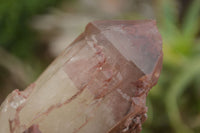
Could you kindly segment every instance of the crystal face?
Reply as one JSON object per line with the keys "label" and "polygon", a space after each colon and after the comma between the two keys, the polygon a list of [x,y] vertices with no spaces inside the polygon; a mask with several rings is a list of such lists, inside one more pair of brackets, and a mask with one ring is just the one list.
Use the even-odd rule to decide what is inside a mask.
{"label": "crystal face", "polygon": [[146,103],[146,97],[150,89],[157,83],[162,66],[162,39],[156,27],[156,22],[152,20],[142,20],[140,21],[97,21],[89,23],[86,27],[85,31],[60,54],[56,59],[37,80],[23,91],[14,90],[5,100],[0,109],[0,133],[89,133],[139,133],[141,130],[141,125],[146,119],[146,114],[147,110]]}

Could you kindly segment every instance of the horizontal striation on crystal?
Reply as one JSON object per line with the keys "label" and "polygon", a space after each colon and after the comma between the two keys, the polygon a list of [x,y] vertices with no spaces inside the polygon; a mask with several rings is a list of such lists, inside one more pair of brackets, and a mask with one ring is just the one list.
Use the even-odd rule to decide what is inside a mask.
{"label": "horizontal striation on crystal", "polygon": [[55,60],[36,81],[23,91],[14,90],[5,100],[0,109],[0,133],[89,133],[140,133],[142,124],[147,118],[146,114],[147,110],[146,103],[146,97],[150,89],[157,83],[162,66],[162,39],[156,27],[156,22],[152,20],[141,20],[137,21],[96,21],[88,24],[85,31],[60,54]]}

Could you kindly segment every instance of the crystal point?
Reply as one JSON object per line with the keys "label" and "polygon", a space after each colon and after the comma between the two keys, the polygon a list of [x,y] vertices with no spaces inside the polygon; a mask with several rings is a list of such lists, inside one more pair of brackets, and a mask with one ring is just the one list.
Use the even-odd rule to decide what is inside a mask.
{"label": "crystal point", "polygon": [[146,97],[150,89],[157,83],[162,66],[162,39],[156,27],[156,22],[152,20],[142,20],[138,21],[96,21],[88,24],[85,31],[60,54],[56,59],[37,80],[23,91],[14,90],[5,100],[0,109],[0,133],[77,133],[139,133],[141,130],[141,125],[146,119],[146,114],[147,110],[146,103]]}

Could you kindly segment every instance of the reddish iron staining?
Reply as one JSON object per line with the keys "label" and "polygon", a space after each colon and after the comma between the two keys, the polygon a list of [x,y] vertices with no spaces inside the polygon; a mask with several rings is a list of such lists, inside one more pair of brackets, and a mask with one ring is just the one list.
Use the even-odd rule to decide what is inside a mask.
{"label": "reddish iron staining", "polygon": [[24,133],[43,133],[39,130],[39,126],[37,125],[32,125],[32,126],[28,128],[28,129],[23,132]]}
{"label": "reddish iron staining", "polygon": [[10,120],[9,121],[10,132],[13,133],[14,133],[17,127],[25,127],[25,125],[20,125],[20,121],[19,114],[22,109],[26,104],[26,99],[29,97],[35,86],[35,83],[32,83],[32,84],[28,86],[26,90],[21,92],[17,89],[12,92],[14,93],[13,97],[16,96],[18,96],[24,98],[25,101],[20,105],[16,108],[16,111],[14,119]]}
{"label": "reddish iron staining", "polygon": [[23,98],[28,98],[35,87],[36,85],[37,84],[33,83],[31,84],[27,87],[28,88],[24,90],[23,93],[27,94],[23,96],[25,97]]}
{"label": "reddish iron staining", "polygon": [[82,93],[86,87],[87,87],[90,82],[92,82],[93,77],[92,79],[91,77],[91,79],[88,83],[88,84],[83,87],[74,95],[70,98],[66,100],[66,101],[62,103],[58,103],[55,105],[50,106],[45,112],[35,115],[37,116],[31,121],[33,121],[44,115],[46,115],[46,116],[52,111],[55,109],[59,108],[69,103]]}
{"label": "reddish iron staining", "polygon": [[55,105],[50,106],[46,111],[36,115],[36,117],[31,121],[33,121],[41,117],[42,116],[46,115],[46,116],[55,109],[62,107],[64,105],[69,103],[82,93],[84,91],[85,87],[84,87],[81,89],[74,95],[70,98],[66,100],[66,101],[62,103],[58,103]]}
{"label": "reddish iron staining", "polygon": [[77,129],[72,133],[78,133],[79,130],[80,132],[81,128],[82,128],[92,119],[90,118],[88,119]]}
{"label": "reddish iron staining", "polygon": [[113,127],[108,133],[138,133],[140,132],[142,128],[141,127],[143,122],[147,119],[146,110],[142,109],[143,110],[138,111],[140,110],[130,113],[132,114],[129,114]]}
{"label": "reddish iron staining", "polygon": [[[32,121],[32,122],[37,119],[41,117],[42,116],[46,115],[46,116],[55,109],[57,109],[71,102],[72,101],[82,93],[87,86],[86,84],[84,87],[83,87],[74,95],[73,96],[62,103],[58,103],[55,105],[50,106],[46,111],[38,114],[36,116]],[[93,80],[91,78],[91,80],[88,84]],[[40,123],[42,120],[41,118]]]}
{"label": "reddish iron staining", "polygon": [[102,65],[106,63],[106,58],[103,52],[101,47],[100,47],[95,43],[94,42],[93,46],[96,50],[96,55],[93,56],[96,56],[97,60],[99,60],[98,65],[97,64],[96,68],[101,68],[99,67],[104,66]]}
{"label": "reddish iron staining", "polygon": [[143,95],[143,94],[148,92],[152,87],[152,82],[151,84],[152,80],[150,79],[152,79],[151,75],[146,75],[142,77],[138,80],[136,82],[132,82],[132,84],[134,84],[136,88],[135,94],[134,95],[135,97],[139,97]]}
{"label": "reddish iron staining", "polygon": [[15,129],[15,127],[13,127],[13,121],[9,120],[10,133],[13,133]]}
{"label": "reddish iron staining", "polygon": [[108,87],[104,89],[104,87],[103,89],[104,85],[101,89],[100,87],[100,90],[97,90],[97,95],[96,93],[95,99],[100,99],[104,97],[106,95],[110,93],[116,89],[116,87],[117,89],[119,85],[120,87],[121,82],[117,83],[119,84],[115,84],[117,85],[112,88],[108,88]]}

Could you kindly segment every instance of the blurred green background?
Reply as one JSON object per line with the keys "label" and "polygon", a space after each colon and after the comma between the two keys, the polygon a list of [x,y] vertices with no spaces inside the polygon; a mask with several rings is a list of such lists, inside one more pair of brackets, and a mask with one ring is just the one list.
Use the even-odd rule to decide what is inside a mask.
{"label": "blurred green background", "polygon": [[36,79],[39,75],[56,56],[74,39],[83,31],[85,26],[89,21],[103,19],[123,19],[127,20],[138,19],[156,19],[158,27],[163,39],[164,62],[161,76],[157,85],[151,90],[147,100],[147,104],[149,108],[148,119],[143,126],[143,133],[200,133],[200,0],[47,0],[43,1],[39,0],[20,0],[16,1],[10,0],[0,0],[0,103],[13,90],[17,88],[21,90]]}

